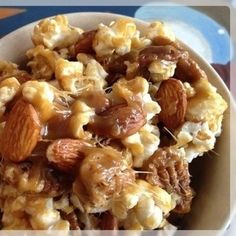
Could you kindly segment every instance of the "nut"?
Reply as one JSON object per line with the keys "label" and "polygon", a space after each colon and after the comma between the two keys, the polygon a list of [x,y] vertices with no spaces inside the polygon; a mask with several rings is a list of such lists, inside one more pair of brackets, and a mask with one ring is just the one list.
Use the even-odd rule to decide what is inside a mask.
{"label": "nut", "polygon": [[185,90],[183,85],[180,80],[174,79],[173,78],[162,82],[160,87],[156,94],[156,97],[158,102],[161,107],[161,111],[158,117],[161,122],[163,122],[166,127],[167,128],[172,130],[175,129],[184,123],[185,113],[186,115],[187,102],[187,98]]}
{"label": "nut", "polygon": [[3,157],[9,159],[14,162],[20,162],[26,159],[31,153],[35,147],[37,143],[40,138],[40,133],[41,127],[39,118],[37,113],[33,106],[21,99],[16,102],[16,103],[9,114],[6,124],[3,131],[1,143],[1,153]]}
{"label": "nut", "polygon": [[182,58],[178,61],[174,76],[179,79],[183,82],[188,82],[191,84],[196,82],[200,80],[201,79],[207,79],[207,75],[205,73],[194,60],[188,57],[186,58]]}
{"label": "nut", "polygon": [[90,30],[92,31],[85,32],[83,33],[81,38],[77,41],[74,47],[75,47],[75,54],[77,55],[79,53],[94,53],[93,47],[92,46],[94,38],[96,34],[97,30]]}
{"label": "nut", "polygon": [[146,121],[145,115],[141,108],[138,106],[129,106],[125,104],[119,104],[121,105],[117,105],[113,106],[95,117],[94,123],[90,124],[89,127],[90,130],[99,135],[110,138],[118,138],[118,139],[127,137],[137,132],[141,127],[145,125]]}
{"label": "nut", "polygon": [[58,169],[64,172],[68,172],[72,170],[76,165],[80,159],[81,159],[85,156],[84,155],[82,151],[84,146],[89,144],[87,144],[81,140],[71,139],[67,138],[69,139],[61,139],[55,140],[52,144],[51,143],[47,149],[46,155],[48,160]]}
{"label": "nut", "polygon": [[107,212],[102,213],[101,216],[100,229],[103,230],[118,230],[118,221],[116,217],[111,214],[111,213],[107,211]]}
{"label": "nut", "polygon": [[193,191],[190,186],[190,176],[187,162],[182,155],[182,153],[173,148],[161,148],[156,151],[144,164],[144,170],[152,173],[146,175],[146,179],[150,184],[158,186],[166,190],[170,194],[174,194],[177,198],[177,205],[173,211],[179,213],[183,214],[189,212],[191,207],[191,204],[193,196]]}
{"label": "nut", "polygon": [[142,67],[142,68],[147,66],[152,62],[156,60],[176,61],[177,61],[181,58],[186,58],[188,55],[189,54],[185,51],[181,51],[174,47],[175,46],[168,45],[164,45],[166,46],[151,46],[147,47],[140,51],[138,60],[139,62],[140,67]]}

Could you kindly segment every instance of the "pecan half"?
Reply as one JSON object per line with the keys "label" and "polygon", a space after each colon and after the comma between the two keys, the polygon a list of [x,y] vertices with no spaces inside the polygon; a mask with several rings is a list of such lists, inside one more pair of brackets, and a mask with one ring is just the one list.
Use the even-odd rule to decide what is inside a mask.
{"label": "pecan half", "polygon": [[173,46],[169,45],[164,45],[166,46],[151,46],[147,47],[140,51],[138,59],[139,64],[141,68],[144,67],[148,66],[150,63],[156,60],[176,61],[177,61],[181,58],[184,58],[188,56],[187,52],[184,52],[179,50]]}
{"label": "pecan half", "polygon": [[188,213],[191,208],[191,204],[193,196],[193,191],[190,186],[190,177],[188,165],[187,161],[174,149],[170,147],[170,148],[161,149],[161,148],[156,151],[144,164],[143,170],[151,172],[151,174],[146,174],[145,178],[150,184],[159,186],[167,191],[168,193],[177,195],[178,198],[176,208],[172,211],[179,213]]}
{"label": "pecan half", "polygon": [[189,58],[182,58],[178,61],[174,77],[182,81],[183,82],[189,82],[190,84],[200,80],[201,79],[207,78],[206,74],[205,73],[193,59]]}

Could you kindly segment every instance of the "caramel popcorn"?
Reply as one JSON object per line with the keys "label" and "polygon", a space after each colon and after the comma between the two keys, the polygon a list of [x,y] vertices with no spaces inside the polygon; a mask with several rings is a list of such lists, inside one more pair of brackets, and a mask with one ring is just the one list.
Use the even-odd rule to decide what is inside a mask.
{"label": "caramel popcorn", "polygon": [[136,29],[136,25],[129,19],[118,19],[117,21],[113,22],[108,26],[101,24],[98,27],[98,31],[95,36],[95,38],[93,42],[93,47],[96,52],[98,56],[110,55],[114,53],[116,53],[119,55],[123,55],[131,51],[132,43],[135,48],[139,48],[146,45],[150,44],[150,41],[144,38],[139,38],[140,36]]}
{"label": "caramel popcorn", "polygon": [[194,191],[191,187],[189,168],[193,159],[203,155],[214,148],[216,141],[222,130],[222,122],[227,104],[217,90],[208,80],[207,75],[178,41],[172,31],[163,22],[154,22],[140,28],[129,18],[119,18],[107,25],[100,22],[87,31],[71,26],[66,16],[60,15],[42,20],[33,28],[32,39],[34,46],[25,52],[27,62],[22,65],[23,70],[14,63],[0,60],[0,198],[1,224],[3,229],[54,230],[152,230],[174,228],[168,221],[174,217],[178,218],[191,210]]}
{"label": "caramel popcorn", "polygon": [[27,65],[31,68],[34,79],[39,80],[50,80],[54,76],[55,70],[55,66],[56,62],[59,57],[59,55],[55,52],[48,49],[41,45],[39,45],[34,48],[30,49],[26,52],[26,54],[29,60],[30,60]]}
{"label": "caramel popcorn", "polygon": [[150,75],[153,82],[158,82],[162,80],[165,80],[171,77],[173,77],[174,73],[175,73],[176,63],[174,62],[163,60],[157,61],[159,60],[155,61],[154,61],[150,64],[148,69],[151,75]]}
{"label": "caramel popcorn", "polygon": [[64,90],[72,92],[72,94],[78,94],[88,90],[102,90],[105,85],[106,85],[105,78],[107,74],[102,67],[96,60],[92,59],[86,64],[86,68],[80,61],[73,62],[63,59],[59,59],[56,63],[56,73],[55,71],[56,78],[59,82],[61,86]]}
{"label": "caramel popcorn", "polygon": [[83,32],[81,29],[75,27],[71,27],[69,24],[67,17],[62,15],[59,15],[55,17],[50,19],[45,19],[39,22],[35,27],[32,36],[32,40],[35,45],[39,45],[41,44],[50,49],[61,48],[65,48],[75,43]]}
{"label": "caramel popcorn", "polygon": [[195,96],[194,96],[190,99],[189,99],[186,113],[186,117],[187,121],[198,122],[207,122],[210,130],[213,132],[217,130],[218,130],[218,121],[227,108],[228,107],[226,102],[225,101],[219,93],[217,93],[217,89],[212,85],[205,79],[203,79],[198,81],[198,82],[194,84],[194,88],[196,92]]}
{"label": "caramel popcorn", "polygon": [[156,127],[152,125],[147,124],[141,128],[140,131],[122,140],[122,143],[130,150],[132,154],[134,159],[133,162],[133,166],[136,167],[142,167],[143,163],[143,161],[149,158],[157,149],[160,142],[160,138],[159,129]]}
{"label": "caramel popcorn", "polygon": [[165,24],[162,22],[158,21],[156,22],[150,23],[150,24],[146,31],[146,37],[153,40],[155,37],[160,36],[164,37],[172,41],[175,41],[175,36],[171,29]]}
{"label": "caramel popcorn", "polygon": [[212,132],[209,128],[209,126],[207,122],[202,122],[204,123],[198,122],[199,123],[189,122],[185,122],[176,136],[177,140],[177,142],[176,146],[181,147],[185,147],[187,161],[190,162],[195,158],[198,156],[201,156],[206,152],[213,149],[216,141],[216,133]]}
{"label": "caramel popcorn", "polygon": [[134,173],[132,169],[128,168],[127,164],[122,159],[121,153],[110,147],[105,148],[89,148],[84,152],[87,153],[86,158],[82,162],[78,169],[77,177],[73,185],[74,192],[78,197],[83,204],[84,211],[90,213],[102,212],[109,209],[111,200],[114,195],[119,194],[126,185],[134,182]]}
{"label": "caramel popcorn", "polygon": [[[37,229],[44,230],[49,229],[53,227],[59,223],[64,223],[64,227],[59,229],[64,230],[69,230],[69,223],[62,220],[58,211],[53,209],[53,198],[34,198],[23,196],[18,196],[16,199],[12,198],[7,198],[4,204],[3,225],[3,229],[7,230],[12,229]],[[24,218],[24,214],[28,216],[27,218]]]}
{"label": "caramel popcorn", "polygon": [[91,137],[91,134],[87,131],[84,130],[84,126],[88,124],[92,119],[95,114],[94,109],[90,107],[85,103],[81,101],[77,100],[78,101],[75,101],[72,107],[72,115],[70,119],[70,127],[71,133],[72,133],[74,138],[82,138],[82,139]]}
{"label": "caramel popcorn", "polygon": [[21,83],[22,83],[26,81],[31,79],[31,77],[26,71],[22,70],[19,69],[18,65],[17,65],[13,63],[8,61],[0,60],[0,81],[1,81],[7,78],[14,77]]}
{"label": "caramel popcorn", "polygon": [[149,85],[147,81],[142,77],[135,77],[135,78],[131,80],[121,79],[112,86],[113,90],[112,91],[113,99],[118,101],[122,99],[124,99],[127,103],[131,103],[131,104],[135,101],[137,101],[143,103],[143,109],[146,114],[146,116],[147,120],[151,120],[154,116],[160,112],[160,107],[157,102],[153,100],[148,92],[149,90]]}
{"label": "caramel popcorn", "polygon": [[33,81],[29,81],[22,85],[22,94],[25,99],[34,105],[34,106],[38,111],[40,115],[41,118],[44,122],[48,120],[53,116],[54,112],[54,107],[53,102],[55,97],[54,92],[52,88],[48,83],[44,82]]}
{"label": "caramel popcorn", "polygon": [[163,220],[163,215],[167,214],[174,206],[170,195],[165,191],[157,186],[153,186],[143,180],[137,180],[135,184],[127,186],[121,193],[119,196],[113,198],[112,203],[112,212],[116,217],[122,221],[126,230],[134,230],[153,229],[158,228]]}
{"label": "caramel popcorn", "polygon": [[3,115],[6,109],[6,104],[12,100],[19,91],[20,89],[20,84],[16,78],[14,77],[10,77],[0,82],[0,117]]}

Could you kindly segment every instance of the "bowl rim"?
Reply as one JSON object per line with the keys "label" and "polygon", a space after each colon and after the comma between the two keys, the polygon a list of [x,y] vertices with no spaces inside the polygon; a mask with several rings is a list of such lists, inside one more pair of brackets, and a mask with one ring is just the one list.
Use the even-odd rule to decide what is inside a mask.
{"label": "bowl rim", "polygon": [[[236,104],[234,99],[229,89],[226,85],[223,80],[213,67],[211,65],[209,62],[196,52],[189,46],[184,43],[179,39],[177,37],[177,41],[189,52],[191,56],[193,56],[197,63],[202,64],[213,74],[215,79],[219,84],[226,97],[224,97],[221,92],[221,94],[227,101],[230,107],[230,112],[233,112],[233,114],[236,114]],[[132,20],[140,25],[147,25],[149,22],[137,18],[124,15],[120,14],[103,12],[93,12],[87,11],[89,12],[78,12],[66,13],[60,14],[67,16],[70,23],[70,19],[77,15],[85,16],[89,15],[93,15],[94,17],[99,16],[113,18],[117,19],[118,18],[123,17],[128,18]],[[33,26],[37,24],[41,20],[53,17],[57,15],[51,15],[36,21],[34,21],[18,28],[11,32],[1,38],[0,37],[0,42],[4,40],[4,41],[12,38],[16,34],[17,34],[21,31],[23,31],[28,28],[33,28]],[[230,199],[231,203],[230,205],[230,209],[229,213],[225,219],[219,230],[224,230],[227,228],[236,212],[236,201],[232,201],[232,199]],[[213,85],[214,81],[213,84],[210,78],[209,80]],[[230,160],[232,156],[230,152]],[[231,186],[230,188],[230,194],[231,192]],[[231,167],[230,165],[230,169],[231,171]],[[219,89],[218,87],[215,88]],[[231,174],[230,177],[232,177]]]}

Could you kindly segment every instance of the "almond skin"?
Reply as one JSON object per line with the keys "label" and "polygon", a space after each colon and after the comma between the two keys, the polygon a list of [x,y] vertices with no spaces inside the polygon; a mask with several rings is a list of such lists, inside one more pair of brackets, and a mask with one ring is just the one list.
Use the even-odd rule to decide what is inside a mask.
{"label": "almond skin", "polygon": [[187,98],[185,90],[181,81],[180,81],[176,79],[172,78],[162,82],[159,89],[156,94],[156,98],[158,102],[161,107],[161,111],[158,117],[159,121],[163,122],[163,123],[166,127],[167,128],[171,130],[178,128],[180,125],[184,123],[185,113],[186,115],[187,102]]}
{"label": "almond skin", "polygon": [[26,159],[31,154],[37,143],[40,138],[40,133],[41,127],[39,117],[36,111],[32,105],[20,98],[15,104],[10,112],[3,131],[1,142],[1,154],[4,159],[8,159],[14,162],[20,162]]}
{"label": "almond skin", "polygon": [[81,140],[73,139],[68,139],[70,138],[66,139],[60,139],[56,140],[48,146],[46,154],[48,161],[53,164],[53,166],[60,170],[64,172],[69,172],[74,169],[74,168],[80,159],[84,158],[83,148],[89,145],[89,144]]}
{"label": "almond skin", "polygon": [[118,139],[127,137],[135,133],[144,125],[145,125],[146,121],[145,115],[141,108],[137,106],[135,107],[129,106],[125,104],[120,104],[122,105],[116,105],[110,108],[96,116],[93,123],[89,125],[89,129],[96,134],[100,135],[105,137]]}

